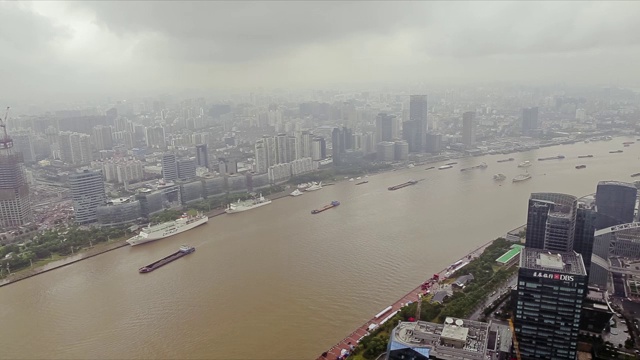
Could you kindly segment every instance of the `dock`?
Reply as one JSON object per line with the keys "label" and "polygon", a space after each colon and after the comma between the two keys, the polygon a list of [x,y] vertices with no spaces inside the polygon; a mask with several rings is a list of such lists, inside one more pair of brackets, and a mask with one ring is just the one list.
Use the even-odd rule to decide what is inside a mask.
{"label": "dock", "polygon": [[[349,343],[356,346],[362,337],[368,335],[370,326],[374,325],[377,327],[381,321],[390,320],[389,315],[394,314],[407,304],[419,300],[419,294],[425,293],[422,289],[422,285],[427,279],[394,303],[386,308],[371,319],[359,327],[324,353],[317,357],[317,360],[334,360],[340,356],[341,350],[345,349],[351,352],[349,348]],[[483,252],[485,248],[492,244],[494,240],[491,240],[460,259],[458,262],[467,260],[469,257],[474,258],[478,256]],[[440,279],[445,278],[446,271],[449,271],[449,266],[439,272]],[[435,284],[431,289],[433,293],[438,290],[439,284]]]}

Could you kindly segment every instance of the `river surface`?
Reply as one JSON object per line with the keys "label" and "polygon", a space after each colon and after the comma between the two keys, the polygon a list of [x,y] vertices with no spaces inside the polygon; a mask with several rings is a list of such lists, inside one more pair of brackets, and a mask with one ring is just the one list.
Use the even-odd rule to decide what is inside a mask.
{"label": "river surface", "polygon": [[[640,143],[623,148],[622,143],[636,138],[615,138],[611,141],[582,143],[544,148],[530,152],[459,159],[453,169],[424,171],[429,165],[368,176],[369,183],[359,186],[346,181],[294,198],[282,199],[252,211],[212,218],[206,225],[171,238],[140,246],[122,248],[0,289],[0,358],[87,358],[118,359],[167,358],[176,359],[313,359],[374,315],[430,276],[479,246],[526,222],[527,200],[531,192],[546,191],[583,195],[593,193],[599,180],[633,181],[629,174],[640,172]],[[195,246],[197,251],[149,274],[140,275],[136,269],[174,252],[182,243]],[[524,172],[516,164],[527,159],[534,164],[527,169],[533,179],[513,184],[511,178]],[[313,216],[309,211],[339,199],[341,206]],[[412,179],[426,179],[418,184],[395,191],[386,188]],[[459,168],[476,165],[483,161],[490,167],[461,173]],[[566,155],[564,160],[536,161],[540,157],[559,155]],[[494,182],[491,175],[504,172],[508,179],[502,183]],[[514,162],[496,163],[498,159],[514,157]],[[576,159],[584,154],[594,154],[594,159]],[[587,164],[587,169],[575,170],[577,164]],[[621,148],[625,153],[608,153]]]}

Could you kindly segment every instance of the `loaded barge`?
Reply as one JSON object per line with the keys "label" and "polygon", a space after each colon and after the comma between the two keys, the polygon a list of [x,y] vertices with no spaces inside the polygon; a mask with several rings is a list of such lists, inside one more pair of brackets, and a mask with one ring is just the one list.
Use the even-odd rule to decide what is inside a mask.
{"label": "loaded barge", "polygon": [[461,172],[477,169],[484,169],[488,167],[488,165],[486,163],[482,162],[481,164],[471,167],[460,169]]}
{"label": "loaded barge", "polygon": [[418,183],[418,181],[414,180],[410,180],[410,181],[397,185],[389,187],[388,190],[393,191],[393,190],[397,190],[408,186],[414,185]]}
{"label": "loaded barge", "polygon": [[315,209],[311,211],[311,214],[317,214],[329,209],[336,207],[340,205],[340,202],[338,201],[332,201],[331,204],[325,206],[319,209]]}
{"label": "loaded barge", "polygon": [[139,273],[147,273],[159,268],[165,265],[182,257],[192,253],[195,251],[195,247],[183,245],[178,251],[168,256],[150,264],[139,269]]}
{"label": "loaded barge", "polygon": [[563,155],[559,155],[557,156],[541,158],[538,158],[538,161],[555,160],[559,159],[563,159],[566,157]]}

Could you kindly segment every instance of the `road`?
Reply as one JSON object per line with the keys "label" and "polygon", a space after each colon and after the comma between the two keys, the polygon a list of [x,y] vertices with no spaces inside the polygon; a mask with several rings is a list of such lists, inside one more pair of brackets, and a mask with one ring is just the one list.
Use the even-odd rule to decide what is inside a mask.
{"label": "road", "polygon": [[489,296],[487,298],[484,303],[477,308],[468,318],[472,320],[477,320],[481,318],[483,314],[484,309],[491,304],[507,291],[510,291],[511,287],[516,285],[517,281],[517,272],[503,285],[497,290]]}

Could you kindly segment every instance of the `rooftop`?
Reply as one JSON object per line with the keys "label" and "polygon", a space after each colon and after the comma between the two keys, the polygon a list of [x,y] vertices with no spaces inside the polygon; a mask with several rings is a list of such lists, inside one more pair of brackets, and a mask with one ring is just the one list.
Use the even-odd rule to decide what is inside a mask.
{"label": "rooftop", "polygon": [[576,275],[586,275],[584,264],[581,255],[574,252],[552,253],[545,250],[529,248],[524,248],[521,253],[520,262],[520,268],[525,268],[534,270],[553,271]]}
{"label": "rooftop", "polygon": [[392,331],[390,350],[396,350],[406,348],[410,348],[418,352],[440,359],[498,359],[496,350],[510,349],[511,343],[511,332],[507,326],[496,324],[452,318],[446,318],[444,325],[420,321],[414,322],[402,322]]}

